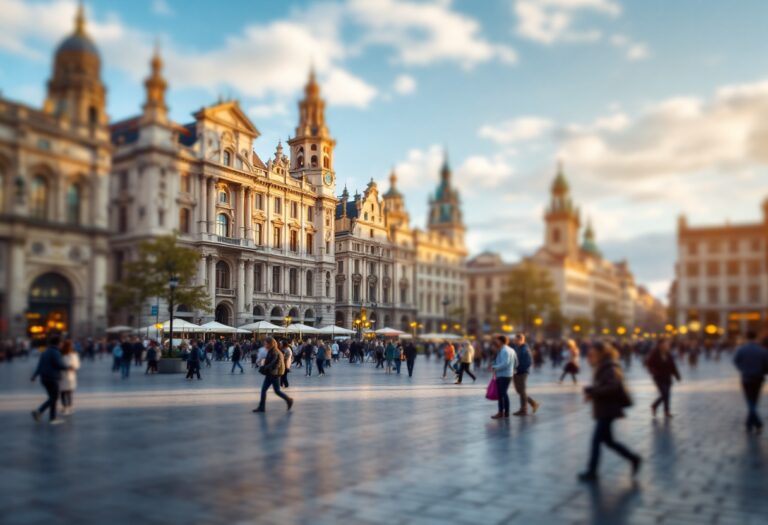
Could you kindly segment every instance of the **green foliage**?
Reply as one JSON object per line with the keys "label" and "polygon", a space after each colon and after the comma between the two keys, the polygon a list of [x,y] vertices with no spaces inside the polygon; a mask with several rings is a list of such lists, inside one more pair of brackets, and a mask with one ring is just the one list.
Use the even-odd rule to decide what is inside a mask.
{"label": "green foliage", "polygon": [[510,323],[529,331],[534,328],[534,320],[538,317],[542,318],[547,328],[560,329],[563,321],[560,311],[559,297],[548,271],[530,262],[526,261],[517,266],[510,272],[507,288],[503,291],[497,306],[497,312],[501,315],[506,315]]}
{"label": "green foliage", "polygon": [[615,333],[616,329],[623,324],[623,320],[620,314],[609,304],[605,302],[600,302],[595,305],[593,315],[593,319],[595,328],[600,329],[608,329],[611,333]]}

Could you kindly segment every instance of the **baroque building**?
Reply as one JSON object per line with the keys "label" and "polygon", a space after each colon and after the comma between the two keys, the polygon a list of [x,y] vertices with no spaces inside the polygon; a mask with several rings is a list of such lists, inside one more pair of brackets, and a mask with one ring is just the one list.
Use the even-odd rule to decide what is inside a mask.
{"label": "baroque building", "polygon": [[5,337],[41,336],[49,329],[66,331],[80,337],[103,331],[106,325],[106,299],[104,289],[107,277],[108,243],[107,201],[111,154],[106,106],[106,90],[101,79],[101,63],[98,50],[88,34],[82,5],[77,12],[74,31],[56,49],[44,106],[40,109],[0,98],[0,331]]}
{"label": "baroque building", "polygon": [[768,327],[768,198],[762,204],[762,222],[692,227],[684,216],[679,218],[677,231],[677,260],[675,268],[676,278],[671,299],[676,315],[677,327],[698,331],[707,330],[733,335],[752,330],[760,332]]}
{"label": "baroque building", "polygon": [[[289,152],[278,142],[273,156],[265,163],[253,150],[260,133],[235,101],[219,102],[196,111],[192,122],[182,125],[169,120],[165,97],[166,82],[162,76],[162,60],[156,51],[146,83],[146,100],[141,115],[111,125],[114,154],[110,200],[110,220],[113,229],[111,279],[120,279],[124,263],[135,257],[140,241],[177,231],[181,242],[199,252],[197,283],[207,288],[211,302],[209,312],[192,310],[179,304],[176,315],[194,322],[218,321],[228,325],[240,325],[260,319],[282,324],[285,317],[311,325],[333,322],[333,284],[335,269],[333,246],[335,187],[333,160],[335,142],[325,122],[325,104],[312,71],[299,105],[299,123],[288,142]],[[145,325],[155,322],[149,303],[138,320],[126,318],[122,322]],[[165,305],[155,305],[160,312],[166,311]]]}

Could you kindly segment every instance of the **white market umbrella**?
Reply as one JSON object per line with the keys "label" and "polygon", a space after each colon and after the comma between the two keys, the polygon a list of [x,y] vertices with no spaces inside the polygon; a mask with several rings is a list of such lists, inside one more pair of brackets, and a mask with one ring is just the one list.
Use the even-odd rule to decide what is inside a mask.
{"label": "white market umbrella", "polygon": [[384,328],[376,330],[374,334],[387,337],[394,337],[403,335],[405,332],[392,328],[388,327],[384,327]]}
{"label": "white market umbrella", "polygon": [[105,331],[106,333],[111,334],[128,333],[135,332],[135,328],[129,326],[123,325],[115,325],[117,326],[108,327]]}
{"label": "white market umbrella", "polygon": [[240,333],[250,333],[246,330],[241,331],[237,328],[220,323],[216,321],[211,321],[200,326],[205,332],[216,333],[225,333],[229,334]]}
{"label": "white market umbrella", "polygon": [[316,334],[320,331],[313,327],[300,323],[294,323],[285,328],[284,331],[285,333],[300,334]]}
{"label": "white market umbrella", "polygon": [[239,327],[239,329],[244,330],[250,332],[269,332],[280,331],[284,328],[271,323],[267,321],[259,321],[253,323],[247,324]]}
{"label": "white market umbrella", "polygon": [[333,325],[328,325],[317,330],[317,334],[324,335],[329,335],[333,336],[338,335],[353,335],[357,333],[356,331]]}
{"label": "white market umbrella", "polygon": [[448,333],[429,333],[427,334],[419,335],[418,338],[423,340],[438,341],[451,341],[463,339],[459,335]]}
{"label": "white market umbrella", "polygon": [[[173,325],[174,332],[182,332],[195,333],[203,331],[200,326],[180,318],[174,318]],[[138,331],[140,332],[157,331],[155,324],[153,324],[142,328]],[[166,331],[170,330],[170,321],[164,321],[161,330]]]}

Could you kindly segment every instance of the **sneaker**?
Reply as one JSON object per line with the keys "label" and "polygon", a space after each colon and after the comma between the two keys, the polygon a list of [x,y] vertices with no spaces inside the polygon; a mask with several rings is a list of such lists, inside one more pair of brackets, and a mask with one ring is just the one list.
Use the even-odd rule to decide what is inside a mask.
{"label": "sneaker", "polygon": [[287,411],[290,411],[294,403],[294,399],[292,398],[288,398],[287,403]]}
{"label": "sneaker", "polygon": [[31,413],[31,414],[33,418],[36,422],[40,422],[40,419],[41,415],[39,411],[35,410],[34,409]]}
{"label": "sneaker", "polygon": [[636,456],[632,461],[632,468],[631,472],[633,477],[635,477],[638,473],[642,465],[642,459],[640,456]]}
{"label": "sneaker", "polygon": [[597,481],[598,478],[596,473],[590,472],[586,471],[588,472],[583,472],[579,474],[578,475],[578,480],[582,482],[593,482]]}
{"label": "sneaker", "polygon": [[535,414],[538,410],[540,406],[540,403],[535,401],[533,401],[532,404],[532,413]]}
{"label": "sneaker", "polygon": [[61,419],[57,418],[50,421],[49,424],[53,426],[54,425],[59,425],[64,423],[65,422]]}
{"label": "sneaker", "polygon": [[675,416],[671,413],[667,412],[666,414],[665,412],[665,418],[668,418],[669,419],[674,417]]}
{"label": "sneaker", "polygon": [[526,411],[522,410],[519,410],[511,415],[516,416],[526,416],[528,415]]}
{"label": "sneaker", "polygon": [[503,413],[502,414],[501,412],[496,414],[492,416],[491,415],[491,419],[495,419],[495,420],[504,418],[505,417]]}
{"label": "sneaker", "polygon": [[265,411],[265,409],[263,408],[255,408],[257,409],[253,409],[252,412],[257,413],[264,413]]}
{"label": "sneaker", "polygon": [[459,385],[461,384],[461,381],[455,381],[454,384]]}

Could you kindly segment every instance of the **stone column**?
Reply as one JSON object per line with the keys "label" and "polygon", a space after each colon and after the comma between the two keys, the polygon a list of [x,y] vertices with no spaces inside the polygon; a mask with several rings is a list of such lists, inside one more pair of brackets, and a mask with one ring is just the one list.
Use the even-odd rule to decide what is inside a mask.
{"label": "stone column", "polygon": [[254,306],[253,302],[254,282],[254,261],[246,261],[245,272],[245,302],[247,306],[246,316],[250,316]]}
{"label": "stone column", "polygon": [[208,290],[209,296],[211,301],[212,311],[215,312],[216,302],[216,280],[215,275],[216,257],[212,255],[208,257],[208,270],[207,274],[208,282]]}
{"label": "stone column", "polygon": [[237,223],[237,228],[236,233],[233,237],[245,238],[246,231],[245,218],[245,189],[242,185],[237,190],[238,194],[238,198],[237,209],[235,215]]}
{"label": "stone column", "polygon": [[243,210],[244,218],[244,228],[245,226],[244,238],[253,240],[252,217],[253,201],[253,191],[249,188],[245,188],[245,205]]}
{"label": "stone column", "polygon": [[25,245],[23,239],[13,239],[10,243],[10,263],[8,269],[8,291],[8,310],[10,323],[9,332],[12,337],[22,336],[26,336],[26,322],[24,315],[27,308],[27,302],[29,290],[27,288],[28,281],[26,273],[25,254]]}
{"label": "stone column", "polygon": [[216,216],[216,190],[215,185],[217,181],[213,176],[208,182],[208,216],[207,221],[208,227],[207,232],[211,234],[215,233]]}
{"label": "stone column", "polygon": [[207,232],[207,179],[201,174],[197,183],[196,198],[198,233],[202,234]]}
{"label": "stone column", "polygon": [[197,277],[197,286],[206,286],[207,280],[206,274],[207,260],[207,256],[203,255],[199,260]]}
{"label": "stone column", "polygon": [[237,280],[235,292],[236,296],[236,305],[237,311],[235,316],[237,320],[237,324],[242,324],[241,321],[244,315],[245,295],[245,261],[241,258],[238,262],[237,276]]}

